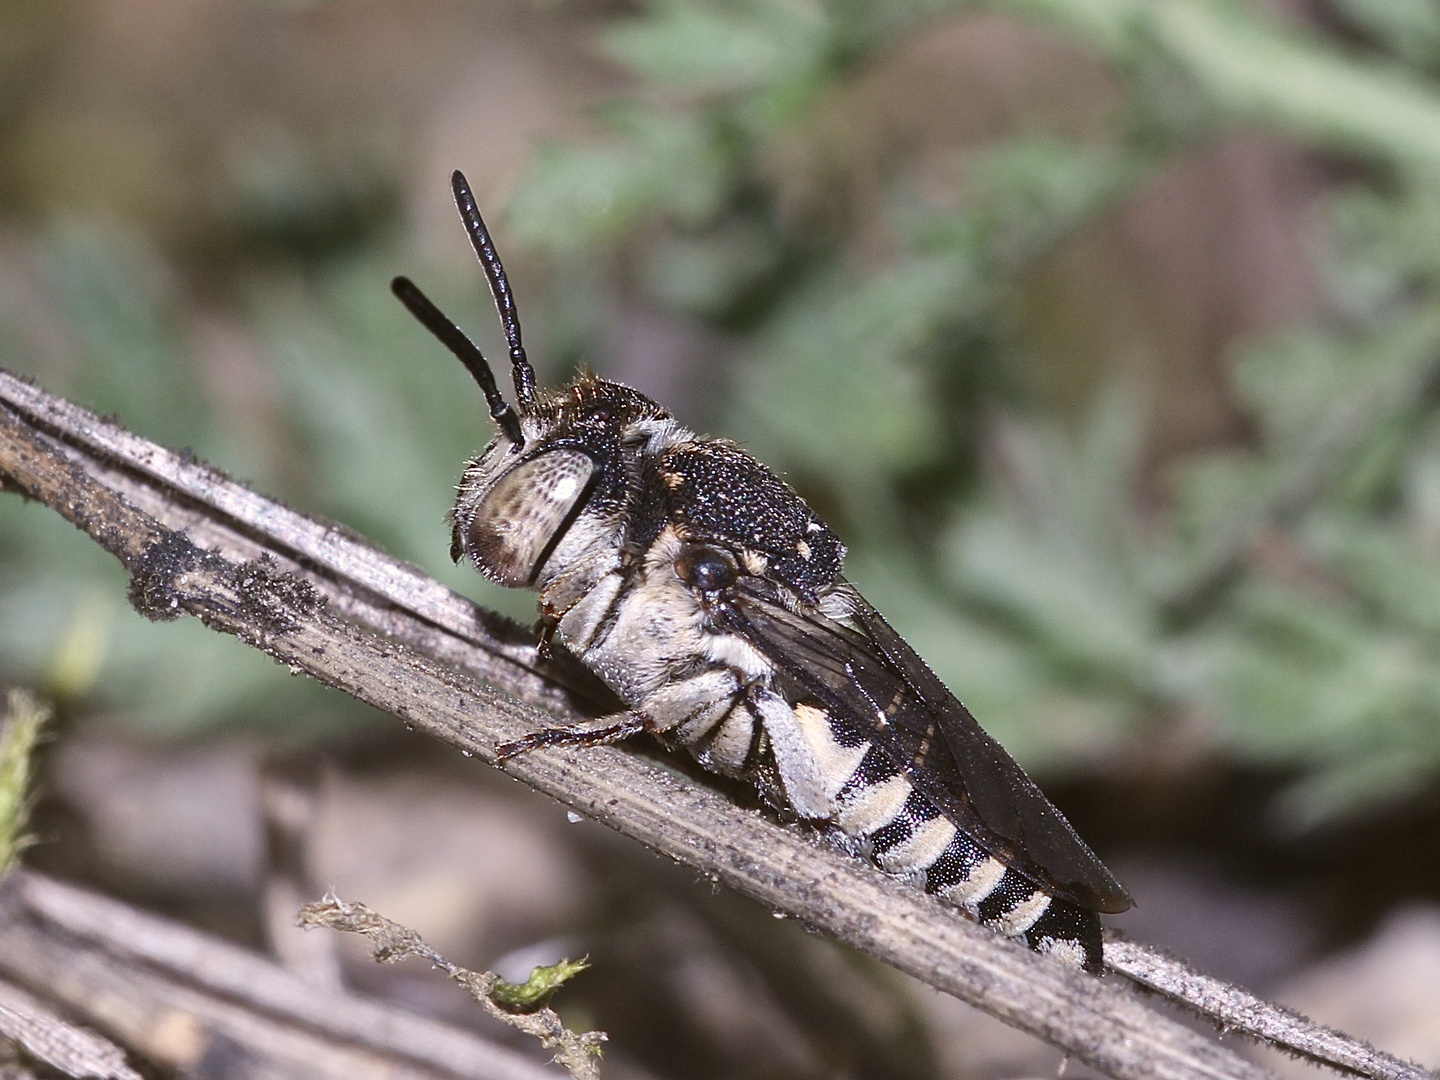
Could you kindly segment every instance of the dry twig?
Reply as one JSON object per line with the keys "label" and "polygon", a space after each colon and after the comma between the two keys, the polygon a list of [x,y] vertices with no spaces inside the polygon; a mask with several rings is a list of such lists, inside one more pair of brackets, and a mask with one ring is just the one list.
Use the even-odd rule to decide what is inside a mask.
{"label": "dry twig", "polygon": [[1222,1030],[1238,1031],[1312,1061],[1368,1077],[1391,1076],[1408,1080],[1434,1080],[1424,1069],[1403,1063],[1359,1040],[1319,1024],[1295,1012],[1259,998],[1241,988],[1200,972],[1182,961],[1112,934],[1105,943],[1106,965],[1137,983],[1218,1024]]}
{"label": "dry twig", "polygon": [[77,1080],[141,1080],[140,1075],[126,1063],[124,1052],[107,1039],[68,1022],[31,995],[7,982],[0,981],[0,1038],[11,1040],[33,1058]]}
{"label": "dry twig", "polygon": [[[0,472],[16,488],[56,509],[116,555],[132,573],[131,598],[152,619],[194,614],[206,623],[493,764],[494,746],[545,725],[579,718],[576,705],[604,697],[582,670],[545,668],[506,627],[435,583],[338,529],[306,518],[70,404],[0,373],[0,456]],[[1129,989],[1050,962],[957,916],[954,911],[861,863],[814,843],[810,836],[742,810],[684,776],[622,748],[550,749],[507,761],[499,767],[541,791],[708,876],[847,942],[1050,1043],[1120,1080],[1270,1077],[1271,1073],[1149,1008]],[[1217,1016],[1229,1028],[1376,1080],[1423,1080],[1423,1071],[1382,1054],[1330,1055],[1322,1039],[1298,1046],[1296,1038]],[[1189,1008],[1213,1016],[1206,1000],[1185,1000]]]}
{"label": "dry twig", "polygon": [[[576,1080],[600,1080],[598,1060],[606,1034],[595,1030],[578,1034],[567,1029],[555,1011],[537,1000],[536,1007],[518,1008],[503,999],[500,989],[519,990],[492,972],[475,972],[454,964],[422,940],[417,932],[377,913],[360,903],[343,901],[332,895],[303,907],[298,916],[299,925],[306,928],[321,927],[360,934],[372,942],[374,960],[385,964],[412,956],[427,960],[464,988],[492,1017],[538,1039],[546,1049],[556,1048],[555,1062],[567,1069]],[[547,983],[543,997],[585,966],[562,960],[552,978],[539,977]]]}
{"label": "dry twig", "polygon": [[169,1073],[295,1080],[556,1080],[558,1072],[480,1036],[390,1005],[315,984],[264,957],[174,921],[19,868],[0,887],[0,977],[18,984]]}

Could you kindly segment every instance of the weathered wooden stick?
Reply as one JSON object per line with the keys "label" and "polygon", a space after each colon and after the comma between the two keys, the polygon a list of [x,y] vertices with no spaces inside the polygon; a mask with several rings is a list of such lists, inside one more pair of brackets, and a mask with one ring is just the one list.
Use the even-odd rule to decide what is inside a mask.
{"label": "weathered wooden stick", "polygon": [[[187,1075],[227,1075],[324,1080],[557,1080],[565,1075],[470,1032],[359,996],[318,987],[261,956],[178,923],[28,871],[15,870],[0,885],[0,974],[23,984],[151,1062]],[[112,1045],[109,1054],[89,1055],[110,1066],[115,1080],[139,1080]],[[94,1075],[110,1080],[111,1073],[69,1072],[73,1076]],[[88,1063],[71,1052],[65,1060]],[[89,1041],[111,1045],[90,1034]]]}
{"label": "weathered wooden stick", "polygon": [[[13,486],[59,511],[119,557],[132,573],[131,601],[152,619],[194,614],[213,628],[233,634],[276,658],[493,764],[495,744],[575,716],[577,703],[596,709],[603,692],[572,669],[542,669],[531,651],[451,592],[336,528],[299,515],[80,409],[0,373],[0,468]],[[777,910],[817,927],[1120,1078],[1271,1077],[1269,1072],[1157,1013],[1129,990],[1053,963],[975,925],[932,899],[759,814],[745,811],[678,772],[621,748],[543,750],[504,762],[502,769],[573,808]],[[1384,1055],[1336,1057],[1292,1034],[1288,1042],[1256,1029],[1249,1034],[1374,1080],[1423,1080],[1427,1073]],[[495,687],[553,710],[542,714]],[[1204,1014],[1204,1002],[1184,1002]]]}
{"label": "weathered wooden stick", "polygon": [[33,1059],[76,1080],[141,1080],[141,1075],[127,1064],[123,1050],[108,1040],[61,1017],[44,1003],[13,984],[0,979],[0,1039],[12,1042]]}
{"label": "weathered wooden stick", "polygon": [[1316,1023],[1291,1010],[1264,1000],[1239,987],[1203,973],[1166,954],[1113,935],[1105,943],[1106,965],[1133,981],[1219,1024],[1223,1029],[1237,1031],[1319,1063],[1367,1077],[1392,1077],[1410,1080],[1434,1080],[1432,1074],[1378,1050],[1364,1042]]}

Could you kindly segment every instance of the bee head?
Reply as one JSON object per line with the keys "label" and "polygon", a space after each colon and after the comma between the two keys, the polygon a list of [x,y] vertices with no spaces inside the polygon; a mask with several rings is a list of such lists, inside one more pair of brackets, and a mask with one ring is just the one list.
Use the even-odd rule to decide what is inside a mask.
{"label": "bee head", "polygon": [[486,275],[508,341],[517,405],[507,403],[482,352],[406,278],[395,278],[391,290],[465,365],[480,386],[500,433],[466,468],[453,512],[452,558],[469,557],[482,575],[509,587],[541,587],[561,569],[582,563],[588,555],[612,552],[623,541],[624,527],[633,498],[636,463],[641,454],[665,441],[677,427],[667,412],[646,396],[620,384],[586,374],[561,390],[539,392],[521,340],[520,325],[506,275],[464,176],[458,171],[451,176],[457,207]]}

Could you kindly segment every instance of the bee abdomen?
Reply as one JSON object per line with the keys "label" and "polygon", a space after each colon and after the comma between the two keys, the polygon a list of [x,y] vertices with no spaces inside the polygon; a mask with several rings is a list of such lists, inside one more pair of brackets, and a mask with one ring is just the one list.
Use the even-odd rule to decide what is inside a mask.
{"label": "bee abdomen", "polygon": [[1051,895],[989,853],[942,815],[938,808],[913,787],[896,765],[872,748],[838,795],[836,821],[843,831],[860,841],[860,846],[882,871],[910,878],[927,892],[968,911],[977,921],[1009,936],[1023,938],[1029,947],[1076,964],[1098,974],[1102,966],[1102,945],[1098,915]]}

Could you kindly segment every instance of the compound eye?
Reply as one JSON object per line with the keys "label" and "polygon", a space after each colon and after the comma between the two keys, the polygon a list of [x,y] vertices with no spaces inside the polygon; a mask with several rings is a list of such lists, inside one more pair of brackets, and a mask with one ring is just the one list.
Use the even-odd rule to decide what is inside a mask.
{"label": "compound eye", "polygon": [[686,583],[703,592],[719,592],[731,586],[736,581],[736,571],[732,560],[723,553],[711,548],[693,547],[686,550],[675,563],[677,572]]}
{"label": "compound eye", "polygon": [[574,520],[576,507],[587,490],[595,466],[589,456],[573,449],[551,450],[521,463],[501,477],[466,514],[466,506],[457,507],[457,515],[462,525],[465,550],[480,571],[497,583],[511,587],[527,587],[534,581],[544,559],[554,549],[559,534]]}

